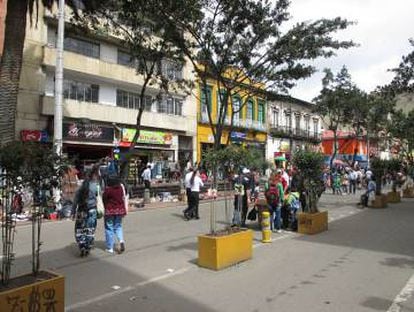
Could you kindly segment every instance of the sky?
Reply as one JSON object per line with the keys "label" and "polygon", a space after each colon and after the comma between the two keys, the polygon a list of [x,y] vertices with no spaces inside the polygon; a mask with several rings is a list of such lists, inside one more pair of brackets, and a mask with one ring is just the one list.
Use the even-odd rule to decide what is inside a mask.
{"label": "sky", "polygon": [[324,18],[331,18],[339,16],[357,22],[346,29],[336,33],[335,37],[342,40],[352,40],[360,46],[337,52],[337,56],[327,59],[318,59],[314,63],[318,71],[310,78],[298,82],[296,87],[290,91],[290,95],[303,100],[310,101],[319,94],[322,87],[321,80],[323,76],[322,70],[329,67],[336,73],[342,66],[346,65],[352,77],[353,82],[360,88],[368,92],[373,90],[376,86],[385,84],[391,81],[393,74],[386,70],[397,67],[401,60],[402,56],[413,50],[409,43],[408,38],[414,38],[414,0],[291,0],[290,11],[293,22],[308,21]]}

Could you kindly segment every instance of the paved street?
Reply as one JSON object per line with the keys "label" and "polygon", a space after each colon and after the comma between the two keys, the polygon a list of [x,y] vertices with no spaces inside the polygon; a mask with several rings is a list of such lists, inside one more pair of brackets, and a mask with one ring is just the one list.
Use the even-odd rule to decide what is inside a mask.
{"label": "paved street", "polygon": [[[335,196],[328,194],[323,196],[320,207],[329,211],[329,231],[313,236],[305,236],[288,232],[273,235],[273,244],[263,245],[260,241],[261,233],[255,229],[254,256],[252,260],[219,272],[199,268],[196,264],[197,252],[196,236],[209,230],[209,204],[201,206],[201,221],[183,222],[181,215],[182,207],[146,210],[129,214],[125,221],[125,232],[128,250],[122,255],[111,255],[104,252],[104,239],[102,221],[98,226],[96,247],[88,258],[79,258],[73,236],[73,224],[70,220],[45,224],[43,230],[43,247],[42,266],[62,273],[66,276],[66,306],[68,311],[316,311],[414,311],[414,299],[410,298],[400,306],[395,303],[405,299],[413,290],[414,251],[412,244],[414,217],[414,200],[403,199],[403,203],[390,205],[387,209],[361,209],[356,206],[357,196]],[[30,270],[30,226],[19,226],[17,236],[17,249],[18,259],[14,269],[18,274]],[[223,201],[217,209],[220,227],[225,222]]]}

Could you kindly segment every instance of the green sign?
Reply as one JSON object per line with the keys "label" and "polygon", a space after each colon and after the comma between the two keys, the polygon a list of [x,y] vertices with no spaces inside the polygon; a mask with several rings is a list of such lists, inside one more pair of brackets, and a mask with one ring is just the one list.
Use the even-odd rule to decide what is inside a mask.
{"label": "green sign", "polygon": [[[167,145],[171,145],[173,136],[172,133],[157,131],[140,130],[140,135],[136,143],[139,144],[152,144]],[[122,128],[122,143],[131,143],[133,139],[137,129],[132,129]]]}

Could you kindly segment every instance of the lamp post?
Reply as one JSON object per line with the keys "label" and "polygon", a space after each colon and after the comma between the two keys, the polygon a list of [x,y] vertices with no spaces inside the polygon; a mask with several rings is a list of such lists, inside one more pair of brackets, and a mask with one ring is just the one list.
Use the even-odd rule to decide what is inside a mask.
{"label": "lamp post", "polygon": [[64,30],[64,20],[65,0],[59,0],[58,19],[58,31],[56,48],[56,57],[55,80],[55,92],[54,127],[54,137],[53,141],[54,147],[56,154],[60,156],[62,153],[62,110],[63,68],[63,52]]}

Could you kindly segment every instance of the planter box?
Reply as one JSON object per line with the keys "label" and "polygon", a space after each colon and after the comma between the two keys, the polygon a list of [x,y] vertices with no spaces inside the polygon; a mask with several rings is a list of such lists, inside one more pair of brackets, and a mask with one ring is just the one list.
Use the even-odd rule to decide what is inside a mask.
{"label": "planter box", "polygon": [[252,258],[253,235],[251,230],[241,230],[240,232],[232,233],[227,235],[219,236],[202,235],[198,236],[198,264],[199,266],[215,270],[219,270]]}
{"label": "planter box", "polygon": [[387,195],[383,194],[379,195],[375,195],[375,200],[372,200],[370,205],[368,206],[371,208],[386,208],[387,206]]}
{"label": "planter box", "polygon": [[407,188],[403,190],[403,197],[406,198],[414,198],[414,188],[412,187],[408,188]]}
{"label": "planter box", "polygon": [[0,288],[0,306],[2,312],[23,311],[49,311],[64,312],[64,277],[61,275],[46,271],[40,271],[36,279],[32,274],[25,275],[11,279],[8,288]]}
{"label": "planter box", "polygon": [[322,212],[312,213],[298,213],[298,233],[305,234],[316,234],[328,230],[328,214],[327,210]]}
{"label": "planter box", "polygon": [[387,202],[390,203],[400,203],[401,201],[401,196],[399,192],[388,192],[387,195]]}

